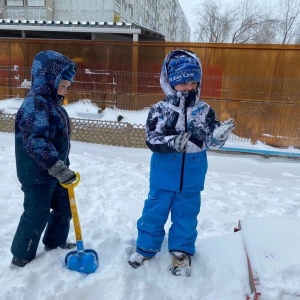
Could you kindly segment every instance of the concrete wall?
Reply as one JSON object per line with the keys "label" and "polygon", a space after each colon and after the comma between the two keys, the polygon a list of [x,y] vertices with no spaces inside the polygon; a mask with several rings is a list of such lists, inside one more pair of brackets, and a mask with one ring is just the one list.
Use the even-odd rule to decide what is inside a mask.
{"label": "concrete wall", "polygon": [[0,0],[0,18],[5,19],[6,17],[5,2],[5,0]]}
{"label": "concrete wall", "polygon": [[54,0],[54,19],[57,20],[78,21],[107,22],[112,22],[114,17],[114,1],[100,0],[92,0],[88,1],[76,0]]}
{"label": "concrete wall", "polygon": [[[144,0],[142,4],[134,0],[121,0],[120,5],[116,4],[114,0],[91,0],[87,1],[77,0],[54,0],[54,20],[83,21],[119,22],[134,23],[139,25],[159,32],[165,36],[167,41],[189,42],[191,32],[188,23],[179,3],[178,0],[155,0],[149,1]],[[131,16],[131,9],[133,9],[133,16]]]}
{"label": "concrete wall", "polygon": [[54,20],[54,0],[47,0],[46,3],[46,10],[47,20]]}
{"label": "concrete wall", "polygon": [[[117,22],[134,23],[149,29],[160,33],[165,36],[165,41],[190,42],[190,28],[179,3],[178,0],[145,0],[141,1],[131,0],[121,0],[117,3],[113,0],[46,0],[46,7],[18,7],[10,6],[8,7],[2,6],[3,12],[3,16],[12,19],[39,20],[72,21],[93,22]],[[5,4],[4,0],[0,0],[0,15],[1,13],[1,3]]]}

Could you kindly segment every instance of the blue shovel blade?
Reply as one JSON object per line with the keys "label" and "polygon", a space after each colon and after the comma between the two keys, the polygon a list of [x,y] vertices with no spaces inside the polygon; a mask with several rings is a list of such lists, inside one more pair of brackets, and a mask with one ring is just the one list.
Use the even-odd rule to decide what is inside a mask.
{"label": "blue shovel blade", "polygon": [[89,274],[95,272],[95,271],[98,267],[99,266],[98,255],[96,251],[91,249],[85,249],[87,250],[79,251],[72,251],[67,254],[65,258],[65,265],[66,265],[68,269],[82,273]]}

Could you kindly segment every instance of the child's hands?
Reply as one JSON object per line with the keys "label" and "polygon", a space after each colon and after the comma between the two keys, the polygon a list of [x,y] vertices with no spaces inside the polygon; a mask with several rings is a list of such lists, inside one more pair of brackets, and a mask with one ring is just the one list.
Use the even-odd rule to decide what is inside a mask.
{"label": "child's hands", "polygon": [[219,141],[223,141],[227,140],[232,130],[235,128],[234,119],[233,120],[232,118],[225,121],[217,128],[213,131],[213,138],[219,140]]}
{"label": "child's hands", "polygon": [[189,139],[191,135],[191,132],[189,131],[185,133],[182,133],[175,138],[174,143],[174,147],[177,152],[184,152],[186,150],[186,146]]}
{"label": "child's hands", "polygon": [[66,166],[63,161],[59,160],[52,166],[52,167],[48,169],[48,173],[53,176],[57,178],[60,183],[66,184],[74,182],[76,180],[76,176],[75,173]]}

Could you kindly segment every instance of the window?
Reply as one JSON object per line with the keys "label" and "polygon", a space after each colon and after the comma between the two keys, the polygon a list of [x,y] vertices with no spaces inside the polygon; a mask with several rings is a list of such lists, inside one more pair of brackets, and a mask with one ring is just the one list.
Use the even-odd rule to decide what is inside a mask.
{"label": "window", "polygon": [[124,12],[126,13],[127,11],[127,2],[126,4],[125,0],[122,0],[122,7]]}
{"label": "window", "polygon": [[46,5],[46,0],[6,0],[6,6],[13,6],[17,7],[17,6],[22,7],[26,6],[25,5],[29,7],[45,7]]}
{"label": "window", "polygon": [[32,7],[37,7],[35,6],[41,7],[41,6],[45,7],[46,5],[45,0],[27,0],[27,6]]}
{"label": "window", "polygon": [[22,0],[6,0],[6,6],[24,6],[24,1]]}
{"label": "window", "polygon": [[27,13],[28,19],[35,20],[46,20],[46,10],[44,9],[31,9],[27,11]]}
{"label": "window", "polygon": [[134,10],[132,5],[130,8],[130,15],[132,19],[134,15]]}
{"label": "window", "polygon": [[24,9],[9,9],[8,7],[7,12],[7,18],[10,19],[24,19],[25,17]]}
{"label": "window", "polygon": [[141,25],[143,24],[143,18],[141,14],[138,14],[136,20],[137,23]]}

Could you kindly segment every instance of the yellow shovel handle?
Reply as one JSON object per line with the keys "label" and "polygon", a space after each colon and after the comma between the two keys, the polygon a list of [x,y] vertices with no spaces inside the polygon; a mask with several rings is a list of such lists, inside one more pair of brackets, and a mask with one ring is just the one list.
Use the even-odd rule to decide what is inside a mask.
{"label": "yellow shovel handle", "polygon": [[66,183],[61,183],[61,184],[64,188],[69,189],[70,187],[74,188],[79,184],[80,180],[80,174],[78,172],[74,172],[76,177],[76,181],[71,183],[65,184]]}
{"label": "yellow shovel handle", "polygon": [[68,193],[69,197],[70,207],[73,220],[74,228],[75,231],[76,241],[82,241],[82,236],[79,218],[76,204],[75,197],[74,188],[79,184],[80,180],[80,174],[77,172],[75,172],[76,177],[76,181],[72,183],[66,184],[61,183],[61,184],[64,188],[68,189]]}

